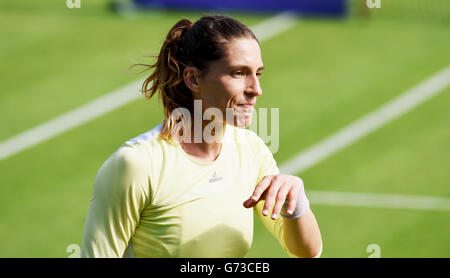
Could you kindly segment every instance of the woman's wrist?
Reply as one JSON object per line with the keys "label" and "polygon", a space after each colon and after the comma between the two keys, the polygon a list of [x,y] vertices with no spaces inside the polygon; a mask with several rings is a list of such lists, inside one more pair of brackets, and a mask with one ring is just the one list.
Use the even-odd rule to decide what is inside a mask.
{"label": "woman's wrist", "polygon": [[288,207],[288,202],[287,198],[281,210],[280,214],[283,218],[288,219],[296,219],[300,218],[306,214],[310,209],[309,201],[305,193],[304,186],[303,182],[301,178],[297,177],[298,181],[299,191],[296,206],[292,214],[287,213]]}

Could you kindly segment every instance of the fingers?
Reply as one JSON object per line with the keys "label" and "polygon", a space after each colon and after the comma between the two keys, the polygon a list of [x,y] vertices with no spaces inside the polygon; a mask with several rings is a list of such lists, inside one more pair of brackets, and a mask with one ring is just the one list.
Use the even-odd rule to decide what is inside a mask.
{"label": "fingers", "polygon": [[293,214],[296,208],[299,190],[298,181],[293,182],[291,178],[286,179],[286,175],[278,175],[274,176],[265,176],[256,187],[251,197],[242,204],[247,208],[254,207],[260,200],[265,199],[262,214],[268,216],[272,208],[272,213],[271,217],[273,220],[277,219],[283,209],[284,216]]}
{"label": "fingers", "polygon": [[273,176],[265,176],[255,188],[253,195],[251,196],[251,200],[256,202],[260,200],[261,197],[266,190],[271,184],[272,180],[271,177]]}
{"label": "fingers", "polygon": [[287,210],[286,211],[288,215],[292,215],[293,214],[295,210],[297,205],[298,193],[299,189],[298,186],[294,186],[287,194],[288,202]]}
{"label": "fingers", "polygon": [[256,205],[259,201],[267,199],[266,198],[266,193],[268,192],[264,192],[260,197],[258,201],[257,199],[256,201],[251,198],[251,197],[245,201],[244,201],[243,205],[245,206],[243,207],[250,208],[256,206]]}
{"label": "fingers", "polygon": [[[274,220],[279,216],[282,208],[285,203],[286,199],[287,196],[290,191],[290,186],[288,185],[283,185],[285,186],[281,186],[275,199],[275,205],[273,209],[271,218]],[[270,208],[271,205],[269,203],[268,207]]]}
{"label": "fingers", "polygon": [[272,182],[271,186],[268,191],[266,195],[266,199],[264,204],[262,213],[265,217],[266,216],[269,214],[270,210],[272,207],[278,194],[278,189],[279,191],[280,185],[276,182]]}
{"label": "fingers", "polygon": [[270,186],[271,182],[271,176],[265,176],[255,188],[255,189],[251,197],[243,203],[244,207],[249,208],[255,206],[258,202],[259,200],[264,198],[266,194],[265,193],[266,189]]}

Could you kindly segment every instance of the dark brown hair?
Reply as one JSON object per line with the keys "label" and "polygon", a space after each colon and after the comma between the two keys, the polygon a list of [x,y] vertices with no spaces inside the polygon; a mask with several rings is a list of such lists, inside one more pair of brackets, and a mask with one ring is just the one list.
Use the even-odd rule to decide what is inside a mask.
{"label": "dark brown hair", "polygon": [[249,37],[258,41],[256,37],[250,29],[237,20],[227,16],[215,15],[208,15],[201,18],[194,23],[187,19],[183,19],[177,22],[170,30],[166,37],[159,54],[155,63],[151,65],[138,64],[154,70],[145,80],[142,86],[142,93],[149,99],[158,92],[164,107],[165,119],[160,136],[164,139],[170,140],[173,129],[178,120],[172,117],[172,111],[179,107],[184,107],[193,112],[193,97],[192,93],[185,84],[183,80],[183,72],[186,66],[194,66],[202,72],[206,72],[211,62],[222,59],[225,55],[225,45],[233,39],[243,37]]}

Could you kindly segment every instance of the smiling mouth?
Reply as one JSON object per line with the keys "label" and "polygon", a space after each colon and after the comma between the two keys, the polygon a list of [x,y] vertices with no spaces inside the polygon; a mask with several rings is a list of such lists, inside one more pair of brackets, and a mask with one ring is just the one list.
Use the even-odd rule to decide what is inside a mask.
{"label": "smiling mouth", "polygon": [[234,110],[239,113],[252,113],[254,110],[254,105],[248,104],[239,104]]}

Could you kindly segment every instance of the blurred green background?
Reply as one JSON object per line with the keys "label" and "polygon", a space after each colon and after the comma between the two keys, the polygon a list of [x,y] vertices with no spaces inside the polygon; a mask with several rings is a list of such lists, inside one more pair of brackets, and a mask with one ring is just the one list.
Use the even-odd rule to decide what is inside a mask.
{"label": "blurred green background", "polygon": [[[278,107],[280,111],[280,148],[273,156],[280,164],[423,81],[450,64],[450,41],[449,6],[446,1],[433,1],[435,8],[422,9],[419,0],[407,10],[391,5],[402,1],[390,1],[391,6],[383,0],[381,9],[369,10],[352,0],[349,16],[343,19],[299,18],[295,26],[261,43],[265,68],[262,82],[263,94],[256,107]],[[105,0],[81,1],[81,9],[69,9],[64,1],[29,1],[3,0],[0,4],[1,63],[0,118],[0,143],[16,135],[145,76],[127,71],[134,62],[152,62],[145,55],[158,52],[168,30],[181,17],[197,20],[203,12],[157,10],[119,15],[110,11]],[[0,161],[0,257],[68,257],[67,245],[81,243],[94,177],[104,160],[125,141],[150,129],[162,121],[163,113],[156,99],[148,101],[142,98],[44,142]],[[450,87],[442,92],[411,111],[298,175],[304,179],[306,190],[376,193],[450,198]],[[320,226],[324,243],[322,257],[368,257],[367,246],[374,243],[380,245],[382,257],[450,257],[450,211],[378,208],[311,204]],[[247,257],[286,257],[279,245],[256,218],[253,245]],[[269,18],[270,14],[228,13],[251,27]]]}

